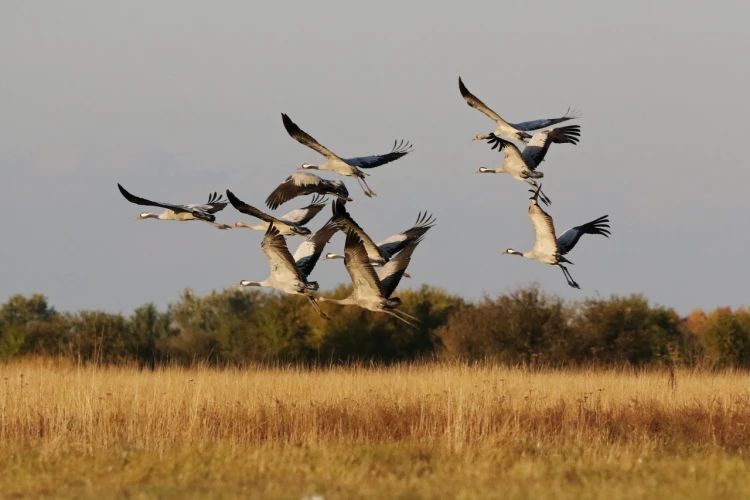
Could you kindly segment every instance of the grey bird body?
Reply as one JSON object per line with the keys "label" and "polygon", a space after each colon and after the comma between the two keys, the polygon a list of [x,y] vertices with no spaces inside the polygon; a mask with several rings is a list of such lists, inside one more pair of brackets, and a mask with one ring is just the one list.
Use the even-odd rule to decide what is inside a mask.
{"label": "grey bird body", "polygon": [[564,116],[557,118],[535,120],[517,123],[510,123],[505,120],[497,113],[490,108],[468,90],[459,76],[459,89],[466,102],[470,106],[486,115],[496,123],[497,129],[491,134],[479,134],[473,140],[481,140],[490,138],[494,135],[525,142],[532,137],[528,132],[580,117],[580,115],[574,110],[568,110]]}
{"label": "grey bird body", "polygon": [[275,209],[282,204],[296,197],[312,194],[328,194],[336,196],[347,201],[352,201],[345,185],[340,180],[332,181],[323,179],[316,175],[305,172],[296,172],[291,175],[283,182],[270,194],[266,200],[266,204],[270,209]]}
{"label": "grey bird body", "polygon": [[266,231],[270,224],[274,224],[276,228],[281,234],[287,236],[294,235],[307,236],[312,232],[304,226],[310,221],[323,209],[326,204],[326,199],[316,195],[310,204],[302,208],[294,210],[281,217],[277,218],[266,213],[252,206],[247,204],[238,198],[229,190],[226,190],[227,196],[233,207],[242,213],[255,217],[261,220],[261,224],[250,225],[243,222],[236,222],[233,227],[240,228],[246,228],[255,230]]}
{"label": "grey bird body", "polygon": [[133,195],[118,183],[118,188],[122,195],[130,202],[139,205],[160,207],[166,210],[160,214],[156,214],[147,212],[141,212],[135,220],[150,219],[182,221],[200,220],[222,230],[231,229],[231,226],[216,223],[214,214],[224,209],[228,203],[222,199],[222,197],[215,192],[209,195],[208,203],[202,204],[189,204],[183,205],[159,202],[155,202],[150,200]]}
{"label": "grey bird body", "polygon": [[321,297],[314,299],[319,302],[330,302],[341,305],[355,305],[374,312],[383,312],[395,317],[415,328],[414,322],[418,319],[396,309],[401,303],[400,299],[391,296],[398,285],[410,261],[413,251],[421,241],[422,237],[418,238],[410,243],[390,261],[383,268],[378,275],[375,271],[361,239],[354,230],[348,229],[345,247],[345,264],[353,285],[352,293],[344,299],[332,299]]}
{"label": "grey bird body", "polygon": [[574,264],[563,256],[572,250],[583,234],[599,234],[608,238],[610,234],[608,215],[603,216],[586,224],[572,228],[563,233],[559,238],[555,236],[555,230],[553,220],[537,203],[541,186],[539,186],[531,199],[531,203],[528,212],[535,234],[535,243],[532,249],[524,253],[508,248],[502,254],[516,255],[535,260],[543,263],[560,267],[563,272],[569,286],[576,288],[581,288],[573,279],[564,263]]}
{"label": "grey bird body", "polygon": [[[334,205],[334,214],[340,215],[342,231],[353,230],[361,239],[373,267],[382,267],[398,253],[404,249],[408,244],[424,235],[429,229],[435,225],[435,220],[433,216],[420,212],[415,223],[411,228],[391,236],[377,244],[366,233],[351,217],[342,203],[337,201]],[[344,255],[333,253],[328,253],[324,256],[324,260],[343,259]],[[411,278],[409,274],[405,272],[404,277]]]}
{"label": "grey bird body", "polygon": [[[316,234],[322,233],[318,240],[301,251],[296,261],[289,251],[284,236],[275,228],[273,222],[269,225],[261,244],[261,248],[270,266],[271,274],[266,280],[259,282],[243,280],[236,285],[246,287],[251,286],[272,288],[288,294],[305,296],[316,311],[323,319],[328,319],[311,296],[311,292],[319,289],[318,283],[307,279],[313,268],[324,246],[337,229],[336,222],[330,222]],[[316,236],[312,236],[309,241]]]}
{"label": "grey bird body", "polygon": [[355,178],[362,188],[366,196],[370,197],[376,195],[368,186],[365,179],[366,174],[360,168],[374,168],[398,159],[412,151],[411,145],[408,143],[395,141],[391,152],[385,154],[362,157],[346,158],[340,157],[320,143],[304,131],[290,119],[288,115],[282,113],[282,120],[285,127],[290,136],[299,142],[326,157],[326,162],[320,165],[305,163],[299,168],[304,169],[311,169],[331,171],[343,176],[347,176]]}
{"label": "grey bird body", "polygon": [[[489,138],[488,143],[493,144],[492,149],[497,148],[503,152],[503,162],[499,168],[493,170],[485,167],[480,168],[476,173],[507,173],[515,179],[523,181],[536,189],[538,184],[534,179],[542,178],[544,174],[536,169],[544,159],[552,143],[563,144],[578,144],[580,135],[580,126],[568,126],[536,132],[522,152],[512,143],[496,136]],[[550,204],[550,199],[541,191],[540,198],[545,204]]]}

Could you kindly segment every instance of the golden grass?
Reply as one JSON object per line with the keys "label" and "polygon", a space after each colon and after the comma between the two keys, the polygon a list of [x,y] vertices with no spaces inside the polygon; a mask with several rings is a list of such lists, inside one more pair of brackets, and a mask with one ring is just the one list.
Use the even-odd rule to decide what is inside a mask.
{"label": "golden grass", "polygon": [[537,498],[550,495],[566,498],[647,498],[656,494],[666,498],[742,497],[750,494],[750,380],[747,373],[677,371],[674,381],[667,372],[606,371],[602,370],[550,371],[454,364],[397,366],[386,368],[345,367],[310,370],[289,367],[248,369],[166,368],[151,372],[127,367],[94,367],[39,360],[0,365],[0,496],[99,497],[105,496],[184,497],[231,497],[254,496],[296,498],[316,494],[329,498],[392,497]]}

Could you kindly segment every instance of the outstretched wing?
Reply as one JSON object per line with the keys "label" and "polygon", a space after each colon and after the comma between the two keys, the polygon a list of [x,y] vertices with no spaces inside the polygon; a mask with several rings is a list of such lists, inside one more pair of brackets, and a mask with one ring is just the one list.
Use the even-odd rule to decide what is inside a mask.
{"label": "outstretched wing", "polygon": [[201,207],[205,207],[205,211],[212,214],[216,213],[224,209],[228,205],[227,201],[222,198],[224,197],[216,192],[209,194],[208,202],[204,205],[201,205]]}
{"label": "outstretched wing", "polygon": [[534,169],[544,160],[549,148],[552,143],[561,144],[570,144],[577,145],[580,139],[580,126],[574,125],[536,132],[522,152],[522,156],[529,168]]}
{"label": "outstretched wing", "polygon": [[535,243],[532,251],[539,256],[551,256],[560,254],[555,234],[553,219],[534,201],[529,208],[529,216],[535,232]]}
{"label": "outstretched wing", "polygon": [[360,239],[371,260],[377,262],[385,262],[388,260],[379,248],[364,230],[351,218],[350,214],[346,210],[343,200],[338,199],[334,202],[333,209],[334,217],[338,218],[342,231],[354,231]]}
{"label": "outstretched wing", "polygon": [[275,209],[282,204],[298,196],[306,195],[315,192],[326,182],[316,175],[304,172],[296,172],[291,175],[283,182],[270,194],[266,200],[266,204],[270,209]]}
{"label": "outstretched wing", "polygon": [[273,223],[279,223],[280,221],[272,216],[263,212],[256,208],[247,204],[235,196],[231,191],[227,189],[226,192],[228,198],[233,207],[242,213],[259,219],[266,222]]}
{"label": "outstretched wing", "polygon": [[431,215],[428,216],[427,212],[420,212],[418,216],[415,224],[412,228],[392,236],[381,242],[377,245],[384,257],[390,259],[397,253],[402,250],[410,243],[425,234],[435,223],[435,218]]}
{"label": "outstretched wing", "polygon": [[580,118],[581,114],[575,109],[568,108],[564,116],[558,118],[542,119],[535,120],[518,123],[510,123],[509,125],[521,131],[532,131],[551,126],[568,120]]}
{"label": "outstretched wing", "polygon": [[327,203],[327,199],[324,197],[316,194],[308,206],[294,210],[280,217],[281,220],[292,225],[303,226],[309,222],[324,208]]}
{"label": "outstretched wing", "polygon": [[353,283],[353,295],[363,297],[385,297],[382,290],[380,281],[370,261],[369,257],[361,239],[354,230],[349,229],[347,233],[345,244],[345,265]]}
{"label": "outstretched wing", "polygon": [[459,87],[461,94],[466,101],[468,105],[478,110],[499,124],[506,125],[510,125],[502,117],[491,109],[469,91],[463,83],[461,77],[459,77]]}
{"label": "outstretched wing", "polygon": [[261,248],[268,260],[272,275],[280,281],[289,282],[296,280],[305,281],[304,277],[301,276],[292,256],[287,247],[285,238],[280,233],[272,222],[268,228],[261,243]]}
{"label": "outstretched wing", "polygon": [[517,159],[523,162],[523,157],[521,152],[515,144],[500,137],[493,134],[491,137],[487,139],[487,143],[492,145],[492,149],[498,149],[498,151],[502,151],[507,157]]}
{"label": "outstretched wing", "polygon": [[410,262],[411,256],[413,252],[422,240],[424,236],[420,236],[415,239],[405,246],[405,248],[394,257],[389,262],[385,264],[379,274],[379,278],[381,283],[381,288],[385,298],[389,298],[397,287],[407,268]]}
{"label": "outstretched wing", "polygon": [[282,112],[282,120],[285,128],[290,136],[302,144],[316,151],[322,155],[328,157],[338,157],[334,153],[322,145],[310,135],[305,132],[289,118],[290,117]]}
{"label": "outstretched wing", "polygon": [[574,227],[566,231],[557,238],[560,254],[564,255],[571,251],[577,243],[580,238],[585,234],[602,235],[608,238],[611,233],[608,228],[610,228],[608,214],[583,225]]}
{"label": "outstretched wing", "polygon": [[323,227],[299,245],[293,257],[297,267],[302,276],[306,278],[311,274],[324,248],[331,238],[339,229],[338,223],[334,217],[327,222]]}
{"label": "outstretched wing", "polygon": [[350,165],[362,168],[374,168],[389,163],[398,159],[413,151],[412,145],[408,142],[396,140],[391,152],[384,154],[342,159],[345,162]]}
{"label": "outstretched wing", "polygon": [[119,190],[126,200],[137,205],[148,206],[153,206],[171,210],[176,213],[191,213],[194,217],[211,222],[215,220],[214,216],[206,210],[201,208],[204,205],[180,205],[151,201],[131,194],[122,186],[118,183]]}

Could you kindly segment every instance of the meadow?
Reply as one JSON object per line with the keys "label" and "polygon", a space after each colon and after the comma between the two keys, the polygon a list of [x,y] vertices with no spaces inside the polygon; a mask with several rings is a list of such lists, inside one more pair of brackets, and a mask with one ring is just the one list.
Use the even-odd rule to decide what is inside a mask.
{"label": "meadow", "polygon": [[596,369],[560,370],[463,363],[402,364],[385,367],[348,365],[307,368],[287,366],[245,368],[163,367],[152,371],[130,366],[79,365],[63,360],[28,358],[0,365],[0,498],[186,497],[197,498],[263,497],[268,498],[537,498],[548,496],[559,498],[746,498],[750,493],[750,386],[746,371]]}

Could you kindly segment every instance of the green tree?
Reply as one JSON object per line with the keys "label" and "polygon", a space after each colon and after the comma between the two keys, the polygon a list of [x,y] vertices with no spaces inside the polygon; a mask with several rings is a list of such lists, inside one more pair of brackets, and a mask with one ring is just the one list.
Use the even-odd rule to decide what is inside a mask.
{"label": "green tree", "polygon": [[680,346],[682,338],[679,316],[671,309],[662,307],[651,307],[643,295],[635,294],[628,297],[620,297],[614,296],[608,299],[587,299],[582,305],[572,327],[580,338],[579,348],[588,351],[598,360],[607,363],[617,363],[626,362],[637,365],[653,362],[670,360],[670,346]]}
{"label": "green tree", "polygon": [[147,364],[153,367],[162,356],[162,351],[168,338],[175,333],[171,327],[172,320],[169,312],[160,312],[153,303],[148,303],[136,309],[130,318],[128,324],[129,336],[127,342],[128,354],[132,355],[141,364]]}
{"label": "green tree", "polygon": [[487,298],[473,307],[464,308],[449,318],[446,325],[438,330],[446,354],[471,359],[491,358],[511,363],[539,361],[546,363],[560,364],[570,362],[573,349],[571,343],[570,312],[561,299],[540,292],[538,286],[517,289],[508,295],[500,296],[493,300]]}
{"label": "green tree", "polygon": [[0,306],[0,357],[10,357],[22,353],[30,328],[34,328],[43,323],[48,322],[58,314],[48,303],[46,297],[40,294],[33,294],[30,298],[19,294],[11,296],[8,302]]}

